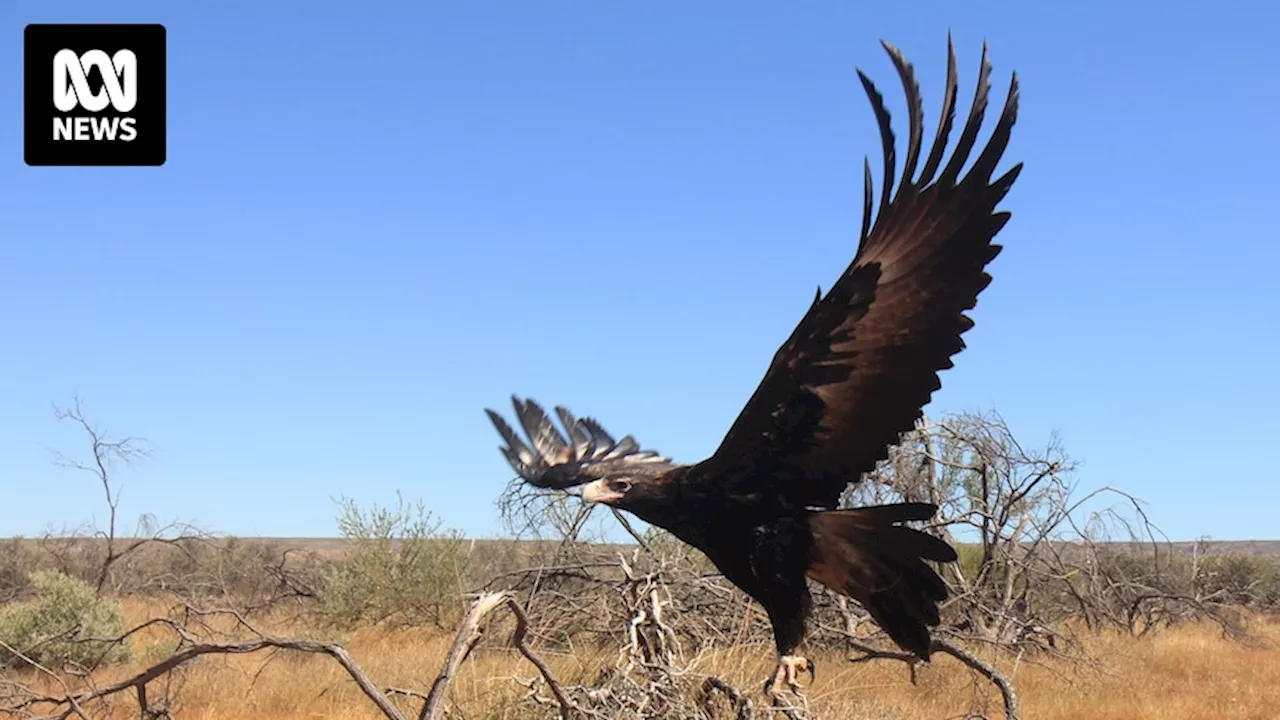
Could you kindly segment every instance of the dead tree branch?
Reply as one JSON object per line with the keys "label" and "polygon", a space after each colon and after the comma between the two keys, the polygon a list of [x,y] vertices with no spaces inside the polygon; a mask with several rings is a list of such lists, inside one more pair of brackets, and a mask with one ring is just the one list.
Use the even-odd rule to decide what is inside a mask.
{"label": "dead tree branch", "polygon": [[[14,714],[43,705],[53,705],[56,711],[46,717],[63,720],[73,714],[84,715],[78,708],[132,689],[141,702],[145,702],[147,684],[199,657],[206,655],[234,655],[255,653],[265,649],[276,649],[331,656],[338,662],[382,713],[391,720],[406,720],[399,711],[367,676],[347,651],[338,644],[298,639],[265,636],[255,640],[242,642],[193,642],[182,647],[163,660],[128,678],[95,689],[55,696],[34,696],[3,710]],[[184,641],[192,639],[191,635],[175,623],[167,623],[183,637]],[[151,709],[144,705],[139,709],[145,715]]]}
{"label": "dead tree branch", "polygon": [[483,623],[497,608],[505,606],[515,616],[516,626],[511,640],[517,649],[537,670],[554,695],[559,706],[561,718],[576,717],[580,711],[567,696],[548,666],[527,644],[526,637],[529,627],[528,618],[513,594],[506,592],[484,593],[473,603],[462,624],[447,656],[445,664],[432,686],[419,716],[420,720],[435,720],[443,711],[443,699],[459,668],[483,636]]}

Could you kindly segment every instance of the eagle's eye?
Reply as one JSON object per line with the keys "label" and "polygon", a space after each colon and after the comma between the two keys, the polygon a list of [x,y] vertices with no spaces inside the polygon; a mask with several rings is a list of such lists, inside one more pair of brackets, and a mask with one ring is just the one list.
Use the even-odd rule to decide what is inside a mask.
{"label": "eagle's eye", "polygon": [[607,485],[609,490],[619,494],[624,494],[632,487],[632,482],[627,479],[616,479],[608,481]]}

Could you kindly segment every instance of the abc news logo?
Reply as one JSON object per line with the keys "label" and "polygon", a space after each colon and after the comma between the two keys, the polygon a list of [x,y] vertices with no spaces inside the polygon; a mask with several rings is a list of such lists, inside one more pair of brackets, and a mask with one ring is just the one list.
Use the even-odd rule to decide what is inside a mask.
{"label": "abc news logo", "polygon": [[27,25],[25,36],[25,158],[28,165],[162,165],[166,159],[165,56],[165,28],[160,25]]}
{"label": "abc news logo", "polygon": [[[62,113],[72,113],[78,106],[89,112],[99,113],[109,105],[118,113],[129,113],[137,104],[137,61],[135,53],[128,49],[121,50],[110,56],[100,50],[91,50],[78,57],[73,50],[65,49],[58,52],[53,59],[53,86],[54,106]],[[135,118],[126,115],[109,117],[83,116],[53,117],[53,140],[133,141],[137,137]],[[91,90],[85,68],[96,68],[102,76],[102,89],[95,94]]]}

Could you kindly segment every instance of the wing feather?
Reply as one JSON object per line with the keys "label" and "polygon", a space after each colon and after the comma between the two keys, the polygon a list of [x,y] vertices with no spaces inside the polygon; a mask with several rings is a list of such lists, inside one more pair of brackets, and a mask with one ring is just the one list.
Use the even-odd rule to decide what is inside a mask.
{"label": "wing feather", "polygon": [[689,482],[715,481],[729,492],[757,493],[769,487],[785,502],[833,507],[847,484],[873,468],[903,432],[909,431],[941,382],[937,373],[953,366],[953,356],[965,348],[962,336],[974,324],[967,314],[991,279],[985,267],[1002,249],[992,241],[1010,217],[995,210],[1018,176],[1020,163],[992,183],[991,176],[1007,147],[1016,116],[1019,95],[1016,74],[995,130],[968,173],[957,182],[977,139],[988,102],[991,68],[984,43],[974,101],[954,152],[935,183],[932,179],[943,158],[955,111],[956,79],[954,48],[948,36],[948,67],[942,117],[919,180],[911,179],[922,148],[923,114],[913,67],[895,47],[884,44],[907,96],[909,133],[898,193],[893,196],[894,136],[882,97],[865,73],[858,73],[873,109],[882,141],[885,186],[872,222],[873,193],[869,161],[865,165],[864,218],[856,256],[839,280],[813,305],[775,355],[769,370],[714,454],[688,474]]}
{"label": "wing feather", "polygon": [[614,472],[623,471],[641,464],[647,468],[655,468],[660,464],[671,464],[668,459],[652,450],[645,450],[630,434],[617,441],[593,418],[578,418],[566,408],[556,405],[555,411],[568,435],[568,440],[538,403],[511,396],[515,414],[528,440],[522,439],[502,416],[490,409],[484,410],[506,444],[498,448],[510,465],[525,482],[538,487],[564,490]]}
{"label": "wing feather", "polygon": [[[910,181],[914,175],[919,156],[922,137],[923,117],[922,103],[919,86],[915,77],[914,68],[897,48],[886,42],[882,42],[900,76],[907,99],[909,121],[908,155],[905,161],[902,176],[904,181],[901,188],[910,190],[914,188]],[[892,170],[890,169],[886,171],[886,178]]]}
{"label": "wing feather", "polygon": [[516,414],[535,450],[547,461],[553,465],[568,462],[571,458],[571,452],[568,442],[555,426],[541,406],[532,400],[522,401],[513,397],[513,403]]}
{"label": "wing feather", "polygon": [[950,33],[948,33],[948,58],[947,77],[942,109],[938,127],[929,157],[918,181],[922,185],[929,183],[940,164],[944,155],[950,132],[954,121],[958,84],[958,75],[956,58]]}
{"label": "wing feather", "polygon": [[572,447],[573,457],[582,458],[587,456],[588,451],[591,447],[592,438],[570,410],[562,406],[556,406],[555,410],[565,428],[569,434],[569,440]]}
{"label": "wing feather", "polygon": [[879,217],[883,217],[890,202],[890,197],[893,185],[893,175],[896,161],[895,152],[895,138],[891,125],[891,117],[884,105],[883,98],[869,78],[859,69],[857,74],[872,105],[879,129],[882,143],[884,187],[881,194],[879,206]]}

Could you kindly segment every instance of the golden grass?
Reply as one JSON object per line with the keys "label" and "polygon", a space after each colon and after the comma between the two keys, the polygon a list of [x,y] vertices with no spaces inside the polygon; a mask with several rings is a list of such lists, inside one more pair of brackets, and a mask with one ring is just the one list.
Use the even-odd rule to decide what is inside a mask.
{"label": "golden grass", "polygon": [[[1223,638],[1215,625],[1189,625],[1140,639],[1109,633],[1088,634],[1085,645],[1104,664],[1100,672],[1079,670],[1062,663],[1042,667],[1022,662],[1015,675],[1024,717],[1030,720],[1183,720],[1224,719],[1273,720],[1280,714],[1280,624],[1257,619],[1250,628],[1261,641],[1249,647]],[[179,718],[195,720],[259,720],[372,719],[381,717],[332,658],[317,656],[261,653],[256,655],[207,657],[193,663],[177,709]],[[852,664],[835,654],[818,657],[818,678],[808,691],[812,710],[821,718],[932,719],[962,717],[977,697],[989,703],[989,717],[1001,717],[998,700],[987,683],[975,683],[969,672],[951,658],[941,657],[920,672],[918,685],[910,684],[905,666],[891,662]],[[429,689],[453,637],[441,632],[366,630],[339,637],[312,627],[270,627],[273,633],[341,640],[377,685]],[[516,700],[523,689],[508,678],[534,676],[534,670],[513,652],[480,649],[468,660],[452,688],[450,699],[465,718],[528,718]],[[757,697],[764,678],[772,669],[772,648],[755,646],[706,656],[696,670],[721,676]],[[133,662],[110,670],[100,681],[123,677],[150,665],[172,648],[160,633],[137,637]],[[591,657],[548,656],[553,669],[564,681],[585,680],[614,659],[611,653]],[[125,606],[132,620],[142,620],[158,608],[132,601]],[[137,717],[130,697],[118,698],[119,717]],[[416,715],[417,701],[406,700],[403,707]]]}

